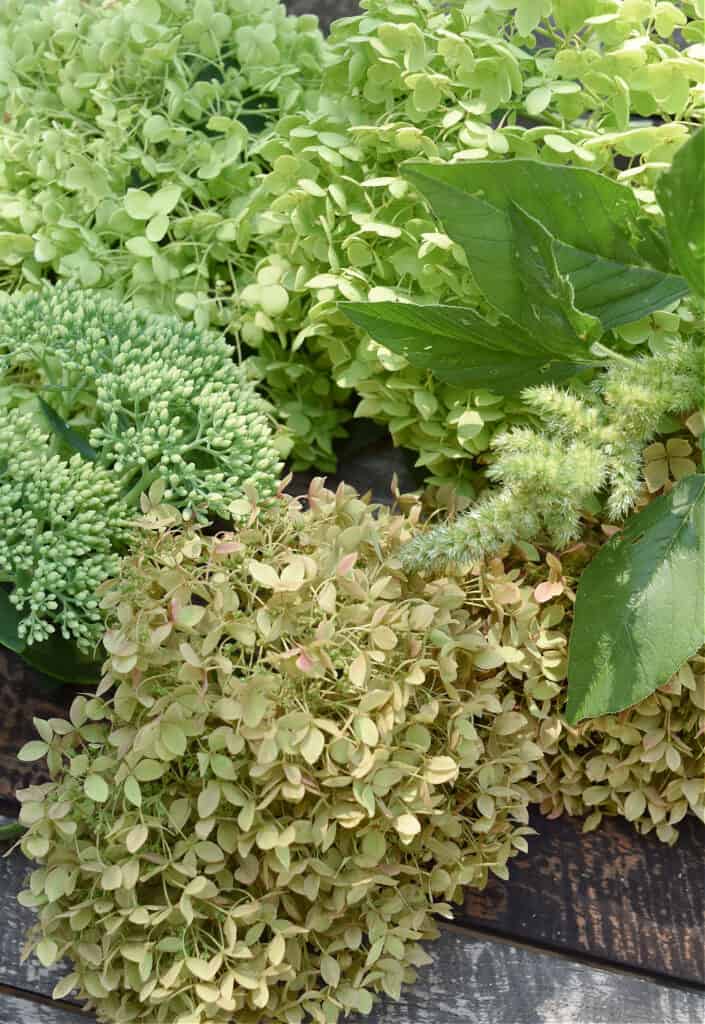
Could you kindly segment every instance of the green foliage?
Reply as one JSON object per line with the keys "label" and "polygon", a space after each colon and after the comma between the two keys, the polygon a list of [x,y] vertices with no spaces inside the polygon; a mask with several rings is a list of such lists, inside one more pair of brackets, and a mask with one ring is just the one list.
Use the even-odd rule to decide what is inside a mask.
{"label": "green foliage", "polygon": [[544,429],[516,428],[495,439],[496,460],[487,469],[488,479],[503,486],[486,491],[468,511],[446,525],[434,526],[414,538],[402,555],[408,567],[441,569],[451,563],[472,562],[492,554],[505,543],[546,536],[559,548],[580,536],[582,512],[604,488],[608,490],[607,509],[610,517],[621,519],[633,507],[639,492],[643,445],[656,433],[660,419],[669,414],[686,413],[703,405],[703,347],[681,343],[658,355],[612,363],[595,387],[580,394],[545,386],[528,389],[523,397],[540,420]]}
{"label": "green foliage", "polygon": [[3,303],[0,320],[0,380],[4,414],[0,428],[0,580],[10,585],[10,602],[21,613],[19,625],[8,606],[2,636],[16,628],[16,647],[42,643],[57,630],[88,653],[99,637],[101,617],[95,592],[99,584],[117,570],[117,550],[126,543],[128,520],[135,515],[141,493],[158,486],[162,498],[188,515],[230,515],[231,504],[249,487],[264,497],[275,492],[279,465],[263,403],[255,394],[243,370],[233,363],[229,346],[221,339],[173,318],[150,316],[104,295],[65,284],[19,294]]}
{"label": "green foliage", "polygon": [[[599,170],[630,184],[645,216],[658,215],[653,183],[701,113],[701,8],[641,0],[606,12],[603,0],[443,5],[434,0],[369,0],[365,15],[339,22],[324,45],[310,18],[288,19],[273,0],[204,0],[195,5],[159,0],[104,5],[73,0],[60,5],[8,0],[0,13],[5,123],[0,138],[0,262],[8,288],[52,271],[129,297],[157,312],[179,310],[203,327],[212,322],[237,333],[243,313],[242,341],[258,350],[253,362],[277,411],[296,438],[294,466],[333,467],[332,443],[352,411],[387,424],[397,443],[419,451],[419,463],[431,480],[477,481],[492,435],[526,415],[520,402],[488,391],[436,380],[349,325],[336,301],[404,299],[485,308],[461,249],[435,225],[423,196],[398,174],[407,158],[436,158],[469,166],[506,156]],[[683,304],[668,315],[688,319]]]}
{"label": "green foliage", "polygon": [[[640,218],[639,205],[631,190],[603,175],[574,167],[548,167],[527,159],[498,161],[484,161],[473,166],[410,164],[403,169],[404,176],[419,186],[453,239],[462,246],[476,280],[495,315],[478,316],[472,309],[404,303],[343,303],[340,308],[374,338],[442,379],[490,386],[500,393],[511,393],[538,383],[563,381],[593,367],[610,352],[596,343],[607,329],[640,318],[688,293],[688,281],[668,272],[668,254],[659,235]],[[683,188],[697,187],[697,181],[682,179]],[[643,262],[647,256],[658,266],[652,268]]]}
{"label": "green foliage", "polygon": [[181,1024],[201,1022],[334,1022],[342,1012],[368,1011],[379,991],[395,997],[427,959],[417,942],[436,933],[431,913],[449,916],[463,885],[484,886],[490,871],[505,878],[507,859],[526,846],[529,780],[541,751],[529,738],[536,727],[512,690],[496,628],[490,626],[478,581],[406,579],[395,556],[420,512],[412,498],[403,514],[371,507],[348,488],[327,492],[319,479],[309,488],[308,509],[288,497],[264,513],[256,509],[239,530],[208,537],[198,530],[166,531],[170,517],[159,507],[145,512],[153,529],[103,594],[110,617],[107,672],[96,697],[75,699],[68,723],[37,721],[40,739],[25,746],[20,756],[31,761],[46,755],[53,782],[21,793],[24,854],[40,862],[21,901],[41,914],[32,946],[45,964],[69,956],[74,971],[57,986],[56,996],[75,988],[95,1004],[103,1021]]}
{"label": "green foliage", "polygon": [[[531,331],[545,329],[586,339],[596,332],[596,325],[575,310],[599,317],[603,330],[633,321],[684,296],[689,291],[686,280],[666,273],[668,263],[660,235],[643,215],[632,189],[588,169],[541,164],[534,160],[507,160],[458,165],[406,164],[401,173],[424,193],[449,235],[462,246],[475,277],[486,298],[500,312]],[[549,237],[536,252],[525,228],[538,221]],[[545,265],[542,277],[530,276],[531,260]],[[535,227],[536,243],[543,234]]]}
{"label": "green foliage", "polygon": [[[608,487],[608,513],[621,520],[636,502],[641,446],[657,432],[663,416],[702,408],[705,401],[702,324],[695,345],[676,340],[657,357],[631,362],[598,342],[604,326],[577,307],[584,302],[601,311],[607,325],[618,326],[626,315],[643,315],[671,288],[675,299],[687,291],[687,281],[653,267],[644,280],[638,261],[643,253],[666,269],[671,255],[653,230],[644,230],[634,196],[604,176],[573,168],[543,168],[531,161],[507,161],[470,167],[410,165],[406,175],[420,185],[464,251],[487,300],[503,318],[497,323],[460,308],[393,303],[345,304],[342,309],[380,341],[443,378],[474,381],[485,375],[490,382],[502,375],[502,360],[508,360],[503,389],[510,391],[540,379],[564,379],[588,364],[591,356],[609,357],[605,379],[593,385],[605,398],[601,406],[574,393],[536,386],[522,392],[528,406],[542,416],[549,433],[520,427],[493,439],[498,456],[486,476],[503,484],[501,491],[487,492],[464,518],[416,538],[403,557],[408,567],[426,568],[481,559],[508,541],[527,540],[546,534],[559,547],[579,536],[582,512]],[[679,517],[665,498],[626,527],[624,537],[601,555],[581,583],[570,675],[569,719],[624,709],[662,684],[704,641],[702,618],[702,540],[692,519],[702,514],[685,500]],[[699,207],[705,161],[702,130],[683,147],[660,190],[670,238],[686,232],[673,249],[673,260],[693,279],[702,271],[702,228],[686,226],[689,215]],[[680,573],[681,597],[698,609],[694,622],[669,628],[661,639],[656,624],[675,600],[674,573]],[[539,222],[546,195],[556,196]],[[689,492],[690,484],[682,483],[673,500]]]}
{"label": "green foliage", "polygon": [[340,306],[356,325],[365,329],[378,341],[404,357],[413,366],[431,371],[436,378],[470,388],[492,388],[498,395],[515,394],[525,387],[545,382],[562,382],[599,366],[599,361],[586,346],[556,338],[552,334],[533,335],[505,317],[495,323],[479,315],[469,308],[456,306],[426,306],[397,302],[370,303],[345,303]]}
{"label": "green foliage", "polygon": [[701,128],[677,153],[670,169],[658,179],[657,195],[665,216],[670,244],[674,259],[695,293],[701,297],[705,296],[705,129]]}
{"label": "green foliage", "polygon": [[[448,6],[417,0],[390,5],[388,0],[369,0],[368,13],[333,27],[318,108],[285,116],[260,147],[273,166],[263,183],[255,236],[267,250],[258,270],[267,286],[275,281],[287,292],[288,303],[273,313],[263,307],[256,290],[245,294],[246,339],[260,348],[259,367],[278,406],[291,411],[298,459],[327,465],[325,408],[329,377],[361,398],[355,413],[387,423],[398,444],[417,450],[431,480],[473,478],[495,433],[523,416],[518,401],[436,379],[349,326],[336,307],[339,301],[410,299],[423,304],[470,305],[481,314],[487,311],[459,246],[435,224],[421,195],[400,173],[399,166],[406,159],[438,159],[470,169],[505,156],[602,171],[629,187],[642,214],[654,222],[659,214],[652,189],[662,167],[688,135],[688,123],[700,116],[701,19],[685,26],[688,3],[670,19],[651,2],[624,4],[612,15],[599,0],[520,5],[492,2]],[[471,437],[463,428],[468,415],[481,426]],[[688,46],[679,49],[672,34],[682,30]],[[541,37],[532,33],[542,9]],[[647,121],[653,114],[665,118],[660,126]]]}
{"label": "green foliage", "polygon": [[211,324],[227,327],[237,320],[237,275],[246,271],[249,227],[243,215],[261,163],[250,153],[254,139],[282,113],[303,104],[322,60],[322,40],[314,17],[291,18],[275,0],[122,0],[118,3],[78,0],[47,4],[41,0],[6,0],[0,7],[0,102],[4,117],[0,141],[0,277],[8,289],[50,274],[79,279],[84,286],[106,288],[151,311],[173,314],[179,308],[203,329]]}
{"label": "green foliage", "polygon": [[[568,721],[619,711],[634,704],[668,680],[692,654],[705,645],[704,573],[705,569],[705,475],[695,474],[687,476],[667,495],[662,495],[629,520],[622,531],[607,544],[584,571],[579,586],[570,650]],[[686,605],[687,614],[677,612]]]}

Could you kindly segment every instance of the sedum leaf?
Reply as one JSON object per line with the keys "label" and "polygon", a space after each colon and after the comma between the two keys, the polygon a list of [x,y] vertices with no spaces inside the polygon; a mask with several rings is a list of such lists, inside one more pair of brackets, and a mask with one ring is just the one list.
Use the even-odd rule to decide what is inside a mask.
{"label": "sedum leaf", "polygon": [[59,439],[63,442],[73,451],[77,452],[90,462],[97,461],[98,454],[84,437],[68,425],[56,411],[42,398],[38,396],[38,401],[42,412],[49,426]]}
{"label": "sedum leaf", "polygon": [[569,651],[567,719],[571,724],[588,717],[617,712],[643,699],[664,683],[705,643],[705,622],[703,600],[705,564],[705,475],[690,475],[675,486],[671,493],[658,498],[628,521],[624,529],[605,545],[583,572],[579,585]]}
{"label": "sedum leaf", "polygon": [[22,653],[26,647],[25,641],[20,637],[18,632],[21,616],[10,600],[8,591],[0,586],[0,644],[17,653]]}
{"label": "sedum leaf", "polygon": [[676,264],[694,292],[702,297],[705,293],[705,128],[700,128],[675,154],[670,168],[660,178],[656,187],[656,195],[664,213],[672,254]]}
{"label": "sedum leaf", "polygon": [[565,337],[556,341],[550,336],[529,333],[516,324],[505,321],[495,326],[468,308],[451,306],[423,306],[393,302],[375,303],[343,303],[340,307],[354,323],[368,332],[373,339],[407,358],[413,366],[430,370],[438,377],[458,385],[490,389],[498,393],[510,393],[537,384],[563,381],[600,364],[599,360],[590,353],[586,344]]}

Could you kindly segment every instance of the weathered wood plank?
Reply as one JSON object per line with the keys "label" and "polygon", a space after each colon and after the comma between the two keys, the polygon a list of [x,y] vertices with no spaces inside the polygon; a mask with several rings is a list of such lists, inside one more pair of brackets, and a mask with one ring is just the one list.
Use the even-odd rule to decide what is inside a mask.
{"label": "weathered wood plank", "polygon": [[16,754],[24,743],[37,737],[32,721],[33,717],[64,717],[76,690],[70,687],[54,685],[47,682],[24,663],[18,655],[0,646],[0,706],[3,710],[0,726],[0,800],[3,810],[16,808],[14,794],[16,790],[45,779],[46,773],[42,763],[23,764],[17,761]]}
{"label": "weathered wood plank", "polygon": [[0,991],[0,1021],[4,1024],[91,1024],[93,1017],[78,1010],[66,1007],[61,1004],[47,1004],[24,998],[19,998],[7,992]]}
{"label": "weathered wood plank", "polygon": [[701,1024],[705,1016],[705,996],[665,986],[631,975],[597,969],[529,949],[468,936],[459,930],[444,928],[440,939],[427,947],[434,963],[420,972],[416,985],[403,991],[399,1003],[381,1003],[367,1020],[369,1024],[617,1024]]}
{"label": "weathered wood plank", "polygon": [[654,836],[640,837],[628,823],[620,819],[605,820],[597,831],[582,835],[579,821],[567,817],[551,822],[535,813],[531,822],[540,834],[530,840],[529,855],[514,859],[508,884],[493,878],[483,892],[467,891],[462,921],[474,927],[575,954],[585,954],[614,963],[705,985],[705,873],[703,869],[705,827],[693,817],[681,823],[681,838],[674,848],[665,847]]}
{"label": "weathered wood plank", "polygon": [[[705,1016],[705,995],[659,984],[633,974],[607,971],[535,950],[465,933],[460,929],[443,927],[440,940],[427,946],[434,964],[420,972],[416,985],[404,991],[399,1004],[384,1000],[367,1020],[368,1024],[531,1024],[613,1024],[616,1020],[628,1024],[701,1024]],[[17,904],[14,896],[23,883],[28,865],[17,850],[0,862],[0,915],[5,925],[0,933],[0,984],[49,996],[64,968],[45,969],[33,958],[23,964],[18,963],[24,933],[33,916]],[[3,1017],[0,1003],[1,1024],[62,1024],[65,1012],[58,1008],[55,1016]]]}

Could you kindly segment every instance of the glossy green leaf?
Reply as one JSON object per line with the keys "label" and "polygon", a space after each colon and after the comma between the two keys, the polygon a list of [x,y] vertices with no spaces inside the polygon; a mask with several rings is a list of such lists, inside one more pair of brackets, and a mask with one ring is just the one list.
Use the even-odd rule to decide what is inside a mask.
{"label": "glossy green leaf", "polygon": [[573,286],[558,268],[555,255],[554,240],[541,223],[514,203],[509,208],[516,273],[521,301],[519,316],[513,318],[534,335],[547,339],[554,345],[560,341],[572,351],[582,354],[582,346],[574,344],[577,339],[586,346],[602,335],[602,326],[596,318],[578,310],[574,304]]}
{"label": "glossy green leaf", "polygon": [[[644,261],[638,247],[643,243],[638,224],[641,211],[633,190],[591,170],[522,159],[511,160],[466,162],[451,165],[411,163],[402,166],[401,173],[424,194],[451,236],[462,245],[471,261],[482,256],[477,248],[487,244],[487,227],[477,208],[466,203],[467,196],[506,215],[513,202],[542,224],[550,234],[565,244],[620,262],[639,265]],[[496,218],[493,227],[503,222]]]}
{"label": "glossy green leaf", "polygon": [[40,397],[38,399],[43,414],[48,424],[57,437],[71,449],[80,454],[88,461],[97,461],[98,454],[84,437],[68,425],[49,404]]}
{"label": "glossy green leaf", "polygon": [[448,306],[422,306],[404,303],[383,302],[379,303],[343,303],[340,308],[375,340],[407,358],[413,366],[430,370],[440,378],[461,385],[488,388],[498,393],[511,393],[535,384],[563,381],[599,364],[585,344],[563,340],[557,342],[550,336],[533,335],[506,321],[494,326],[469,308]]}
{"label": "glossy green leaf", "polygon": [[21,617],[14,605],[11,603],[8,591],[0,586],[0,644],[17,653],[22,653],[26,646],[25,642],[19,635],[18,629]]}
{"label": "glossy green leaf", "polygon": [[516,206],[540,223],[552,238],[558,271],[569,278],[574,291],[573,306],[599,319],[604,329],[634,321],[686,294],[688,285],[683,279],[642,264],[647,257],[660,267],[664,262],[660,243],[641,225],[639,204],[630,189],[592,171],[522,160],[508,160],[450,165],[406,164],[401,172],[425,195],[450,236],[463,247],[479,287],[498,310],[521,323],[524,309],[522,298],[526,264],[516,244],[516,227],[510,212]]}
{"label": "glossy green leaf", "polygon": [[701,296],[705,295],[705,129],[701,128],[675,154],[670,168],[658,179],[656,194],[665,216],[668,236],[674,261],[694,292]]}
{"label": "glossy green leaf", "polygon": [[24,661],[32,667],[48,677],[79,686],[94,685],[100,680],[100,665],[81,654],[72,642],[54,634],[44,641],[24,647],[20,652]]}
{"label": "glossy green leaf", "polygon": [[583,572],[578,590],[569,654],[567,719],[571,724],[588,717],[617,712],[640,701],[662,685],[705,643],[705,475],[691,475],[680,481],[668,495],[661,496],[628,520],[624,529],[605,545]]}
{"label": "glossy green leaf", "polygon": [[647,267],[620,263],[559,243],[554,243],[558,268],[569,278],[574,290],[574,303],[580,309],[598,318],[605,330],[624,324],[632,323],[657,310],[663,309],[689,292],[688,282],[684,278]]}

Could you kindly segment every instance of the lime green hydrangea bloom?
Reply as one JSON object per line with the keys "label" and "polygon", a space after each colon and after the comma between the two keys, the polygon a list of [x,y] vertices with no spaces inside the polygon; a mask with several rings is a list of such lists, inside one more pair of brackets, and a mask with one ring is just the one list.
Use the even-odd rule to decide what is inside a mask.
{"label": "lime green hydrangea bloom", "polygon": [[4,424],[0,437],[0,461],[4,468],[0,490],[0,581],[13,585],[10,598],[23,615],[18,634],[30,644],[46,639],[55,625],[85,648],[100,635],[94,588],[115,570],[115,550],[124,542],[126,525],[139,506],[140,495],[160,480],[161,499],[192,516],[230,516],[232,503],[248,489],[268,498],[276,490],[280,464],[263,400],[256,395],[244,369],[234,364],[228,343],[174,317],[147,315],[102,293],[64,284],[15,295],[0,307],[0,395]]}
{"label": "lime green hydrangea bloom", "polygon": [[[355,413],[387,423],[397,443],[416,450],[431,482],[471,479],[495,433],[522,418],[520,407],[488,392],[472,393],[434,380],[356,331],[336,309],[338,300],[378,300],[400,296],[420,302],[482,305],[460,249],[442,232],[422,201],[398,174],[399,163],[411,157],[454,161],[523,157],[592,168],[632,183],[646,215],[658,215],[652,184],[703,113],[702,4],[625,0],[616,5],[599,0],[526,0],[518,5],[500,0],[476,0],[452,6],[425,0],[365,0],[366,14],[334,24],[317,107],[286,115],[257,149],[273,167],[262,184],[255,235],[265,252],[254,283],[241,293],[247,322],[242,336],[260,349],[259,366],[274,402],[291,413],[290,423],[297,436],[295,452],[301,462],[326,459],[325,427],[338,394],[325,378],[361,397]],[[688,317],[687,304],[671,312],[671,330],[678,334],[681,311]],[[286,375],[281,366],[296,367],[296,384]]]}
{"label": "lime green hydrangea bloom", "polygon": [[251,141],[284,111],[306,103],[308,90],[318,81],[323,44],[315,16],[292,18],[276,0],[125,0],[113,4],[92,0],[5,0],[0,8],[0,282],[7,290],[50,274],[79,279],[84,286],[108,288],[151,311],[173,314],[179,308],[200,326],[227,326],[237,313],[234,276],[247,268],[248,227],[242,209],[261,165],[250,156]]}

